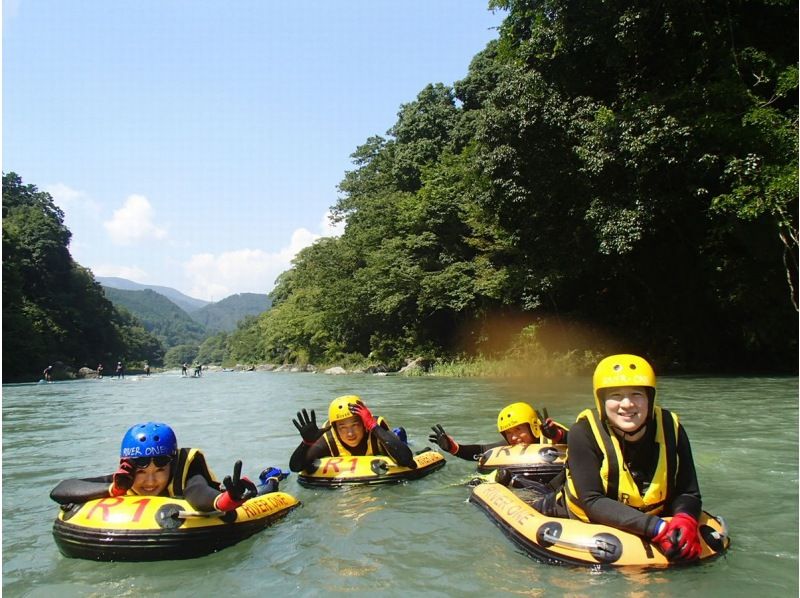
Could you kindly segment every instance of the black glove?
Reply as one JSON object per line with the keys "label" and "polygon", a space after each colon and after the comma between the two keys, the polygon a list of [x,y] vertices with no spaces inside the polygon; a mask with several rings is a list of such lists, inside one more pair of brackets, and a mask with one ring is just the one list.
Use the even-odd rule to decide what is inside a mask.
{"label": "black glove", "polygon": [[297,419],[291,420],[301,435],[304,444],[311,445],[322,436],[327,429],[322,430],[317,426],[315,411],[311,410],[310,417],[306,410],[302,408],[302,412],[297,412]]}
{"label": "black glove", "polygon": [[236,460],[234,467],[233,477],[229,476],[225,477],[220,488],[223,492],[215,499],[215,509],[222,511],[231,511],[236,509],[247,500],[257,495],[257,489],[254,483],[246,477],[241,477],[242,461]]}
{"label": "black glove", "polygon": [[431,427],[433,434],[429,435],[429,441],[432,443],[437,443],[439,447],[448,452],[455,455],[457,453],[459,446],[457,442],[452,437],[447,434],[441,425],[437,424]]}
{"label": "black glove", "polygon": [[555,423],[552,418],[547,418],[541,425],[541,430],[543,435],[551,440],[555,443],[559,443],[564,435],[564,430]]}
{"label": "black glove", "polygon": [[510,487],[514,476],[508,469],[496,469],[495,482],[507,487]]}
{"label": "black glove", "polygon": [[540,426],[542,435],[553,441],[555,443],[559,443],[563,438],[564,434],[564,430],[553,421],[549,416],[546,408],[543,408],[543,419],[540,417],[541,422]]}
{"label": "black glove", "polygon": [[121,459],[118,470],[112,476],[112,484],[110,492],[111,496],[123,496],[133,485],[136,468],[132,460],[128,459]]}

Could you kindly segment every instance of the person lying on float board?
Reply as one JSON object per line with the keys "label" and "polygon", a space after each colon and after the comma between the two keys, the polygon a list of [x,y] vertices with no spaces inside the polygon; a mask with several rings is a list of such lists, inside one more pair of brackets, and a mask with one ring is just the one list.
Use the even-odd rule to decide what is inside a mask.
{"label": "person lying on float board", "polygon": [[[698,520],[702,511],[702,502],[688,436],[677,415],[656,405],[656,376],[650,364],[637,355],[619,354],[601,360],[592,376],[596,410],[587,409],[580,413],[569,434],[567,462],[564,479],[556,492],[545,492],[530,502],[533,507],[547,516],[572,518],[613,527],[638,535],[656,545],[669,560],[686,561],[697,559],[701,552]],[[661,518],[672,515],[670,522]]]}
{"label": "person lying on float board", "polygon": [[233,476],[226,476],[220,485],[206,463],[204,455],[198,448],[178,448],[176,437],[171,427],[158,421],[133,425],[126,433],[121,443],[120,460],[117,471],[111,475],[89,478],[63,480],[50,493],[51,499],[60,504],[77,504],[101,498],[129,495],[183,497],[196,511],[233,511],[255,495],[278,491],[278,481],[288,475],[275,468],[265,469],[261,476],[265,484],[259,489],[246,477],[241,475],[241,460],[235,463]]}
{"label": "person lying on float board", "polygon": [[382,417],[375,418],[363,401],[357,395],[345,395],[335,399],[329,404],[328,419],[321,430],[317,425],[315,410],[311,410],[310,414],[304,409],[297,413],[297,418],[292,420],[302,439],[290,458],[289,466],[291,471],[298,472],[305,470],[315,460],[325,457],[374,455],[387,455],[399,465],[416,469],[413,453],[406,443],[390,430],[388,425]]}
{"label": "person lying on float board", "polygon": [[504,440],[489,444],[460,444],[447,434],[441,425],[437,424],[431,428],[433,432],[429,437],[429,441],[437,444],[444,450],[462,459],[477,461],[487,450],[502,446],[524,444],[548,444],[567,443],[568,429],[545,415],[545,419],[543,423],[537,413],[529,404],[522,402],[516,402],[505,407],[498,413],[497,427]]}

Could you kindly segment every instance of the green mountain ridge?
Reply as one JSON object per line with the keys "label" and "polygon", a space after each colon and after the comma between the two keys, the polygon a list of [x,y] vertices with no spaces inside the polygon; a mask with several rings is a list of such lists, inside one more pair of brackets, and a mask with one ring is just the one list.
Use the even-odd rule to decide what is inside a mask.
{"label": "green mountain ridge", "polygon": [[103,286],[104,294],[115,306],[124,308],[134,315],[141,322],[145,329],[158,337],[167,348],[181,344],[199,344],[207,335],[206,327],[195,321],[180,307],[163,295],[150,289],[136,290],[126,290]]}
{"label": "green mountain ridge", "polygon": [[138,291],[149,289],[154,291],[167,298],[188,314],[190,314],[210,304],[212,302],[188,296],[173,288],[164,286],[144,284],[118,277],[103,277],[99,276],[94,278],[103,286],[122,290],[133,291]]}
{"label": "green mountain ridge", "polygon": [[252,293],[240,293],[228,297],[218,302],[207,305],[190,314],[193,319],[206,327],[209,333],[234,331],[237,327],[237,323],[245,317],[251,315],[257,315],[266,311],[271,307],[271,301],[267,295]]}

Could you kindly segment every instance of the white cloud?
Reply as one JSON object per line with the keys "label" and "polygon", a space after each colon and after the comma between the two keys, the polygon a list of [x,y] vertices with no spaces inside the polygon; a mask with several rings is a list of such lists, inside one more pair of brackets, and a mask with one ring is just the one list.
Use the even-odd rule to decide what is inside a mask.
{"label": "white cloud", "polygon": [[166,239],[168,233],[164,229],[157,227],[153,222],[154,213],[151,205],[147,198],[141,195],[133,194],[127,198],[122,208],[115,210],[112,219],[103,224],[112,241],[118,245],[131,245],[141,241],[152,239]]}
{"label": "white cloud", "polygon": [[242,292],[267,293],[273,289],[275,281],[280,274],[290,268],[292,260],[300,250],[312,244],[321,237],[340,236],[343,231],[343,224],[332,226],[327,212],[319,223],[321,234],[316,234],[305,228],[296,229],[285,247],[275,252],[267,252],[257,249],[244,249],[226,252],[216,255],[208,253],[194,255],[183,265],[190,282],[189,295],[211,301],[218,301],[233,294]]}
{"label": "white cloud", "polygon": [[67,185],[61,182],[45,186],[44,190],[52,196],[55,202],[61,209],[66,211],[67,209],[80,203],[82,200],[86,200],[86,196],[84,192],[73,189]]}
{"label": "white cloud", "polygon": [[339,237],[344,233],[345,225],[344,221],[339,222],[334,224],[331,220],[331,212],[329,211],[324,215],[320,224],[321,235],[324,237]]}

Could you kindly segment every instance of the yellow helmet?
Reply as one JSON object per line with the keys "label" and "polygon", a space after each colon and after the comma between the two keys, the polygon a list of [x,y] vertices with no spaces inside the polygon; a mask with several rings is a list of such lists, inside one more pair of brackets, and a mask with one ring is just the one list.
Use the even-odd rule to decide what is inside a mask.
{"label": "yellow helmet", "polygon": [[539,417],[533,408],[525,402],[518,402],[507,406],[500,411],[497,422],[498,431],[502,433],[509,429],[521,424],[525,423],[529,424],[532,433],[537,437],[541,437],[541,429]]}
{"label": "yellow helmet", "polygon": [[330,404],[328,414],[328,420],[330,424],[349,418],[354,416],[349,406],[357,402],[362,402],[359,396],[353,395],[344,395],[333,400]]}
{"label": "yellow helmet", "polygon": [[650,401],[649,410],[651,417],[654,413],[656,389],[656,376],[650,364],[644,359],[635,355],[623,354],[606,357],[598,363],[593,376],[593,387],[596,405],[602,420],[605,413],[603,406],[603,401],[599,391],[607,388],[627,386],[639,386],[646,387]]}

